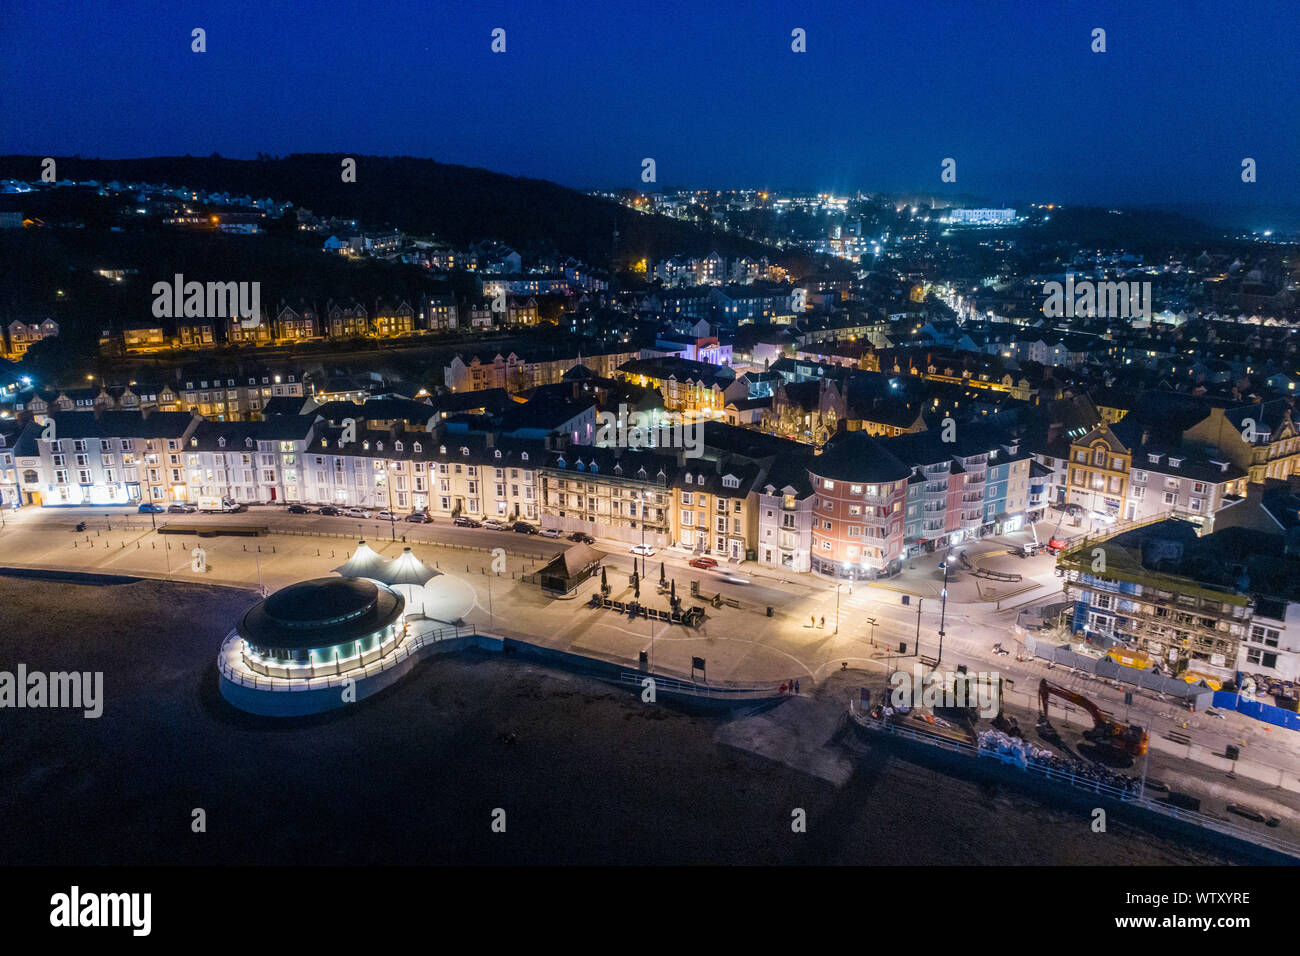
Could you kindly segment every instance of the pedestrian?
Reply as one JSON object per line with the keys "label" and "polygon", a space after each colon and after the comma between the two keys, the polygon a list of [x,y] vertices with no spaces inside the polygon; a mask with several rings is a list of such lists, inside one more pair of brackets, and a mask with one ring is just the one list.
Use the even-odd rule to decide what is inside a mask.
{"label": "pedestrian", "polygon": [[784,695],[787,691],[787,686],[784,682],[780,685],[779,692]]}
{"label": "pedestrian", "polygon": [[823,629],[824,629],[825,623],[825,618],[823,615],[821,618],[819,627]]}
{"label": "pedestrian", "polygon": [[810,627],[816,627],[816,619],[815,615],[810,616]]}
{"label": "pedestrian", "polygon": [[798,694],[800,693],[800,684],[798,679],[796,677],[795,682],[795,693]]}

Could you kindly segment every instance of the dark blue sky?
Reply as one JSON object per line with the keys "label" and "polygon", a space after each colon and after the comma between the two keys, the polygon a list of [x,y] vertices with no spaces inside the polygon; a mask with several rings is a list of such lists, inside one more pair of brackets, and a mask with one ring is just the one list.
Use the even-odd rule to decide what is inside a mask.
{"label": "dark blue sky", "polygon": [[[1228,203],[1255,206],[1297,202],[1300,195],[1300,83],[1296,79],[1300,15],[1295,4],[1186,0],[1091,3],[1050,0],[1015,2],[663,2],[304,2],[110,0],[75,4],[8,0],[0,33],[0,152],[116,157],[184,153],[235,156],[312,151],[416,155],[546,178],[577,187],[639,185],[641,157],[656,158],[660,184],[928,190],[1063,201]],[[1258,183],[1241,184],[1239,163],[1246,155],[1258,160]],[[957,158],[958,184],[940,184],[940,160]],[[507,54],[489,52],[490,30],[507,29]],[[1090,53],[1090,30],[1106,28],[1108,53]],[[207,53],[190,53],[190,29],[207,29]],[[790,30],[807,30],[808,53],[791,53]]]}

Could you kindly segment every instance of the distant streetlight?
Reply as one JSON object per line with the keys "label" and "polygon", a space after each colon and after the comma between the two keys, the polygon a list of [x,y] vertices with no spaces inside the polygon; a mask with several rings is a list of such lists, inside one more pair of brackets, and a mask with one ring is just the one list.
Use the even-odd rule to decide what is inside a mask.
{"label": "distant streetlight", "polygon": [[944,584],[941,594],[941,618],[940,627],[938,632],[939,640],[938,654],[936,658],[936,668],[941,660],[942,654],[943,639],[945,634],[947,583],[948,579],[948,561],[946,560],[940,563],[940,565],[944,572]]}

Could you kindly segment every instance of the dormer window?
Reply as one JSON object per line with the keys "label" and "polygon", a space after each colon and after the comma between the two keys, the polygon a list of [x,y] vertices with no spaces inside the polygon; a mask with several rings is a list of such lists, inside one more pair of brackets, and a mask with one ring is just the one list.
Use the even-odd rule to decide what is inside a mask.
{"label": "dormer window", "polygon": [[557,461],[557,468],[563,469],[567,467],[566,460],[561,456]]}
{"label": "dormer window", "polygon": [[734,489],[739,487],[739,479],[734,476],[728,475],[723,477],[723,487]]}
{"label": "dormer window", "polygon": [[1183,460],[1181,457],[1172,457],[1168,459],[1169,466],[1175,468],[1180,467]]}
{"label": "dormer window", "polygon": [[637,476],[639,479],[644,480],[647,478],[647,473],[644,467],[638,468]]}
{"label": "dormer window", "polygon": [[522,462],[526,462],[529,460],[529,456],[527,452],[523,452],[520,457]]}
{"label": "dormer window", "polygon": [[499,460],[502,456],[500,449],[494,450],[494,458]]}
{"label": "dormer window", "polygon": [[616,463],[614,467],[613,471],[616,476],[622,476],[622,470],[621,465]]}
{"label": "dormer window", "polygon": [[383,445],[382,441],[378,441],[376,444],[376,449],[382,451],[383,449]]}
{"label": "dormer window", "polygon": [[1158,454],[1148,454],[1148,459],[1151,464],[1158,464],[1161,456]]}
{"label": "dormer window", "polygon": [[413,444],[413,451],[416,453],[422,453],[422,447],[421,443],[417,442]]}
{"label": "dormer window", "polygon": [[445,455],[447,452],[446,446],[444,445],[443,445],[439,447],[439,453]]}
{"label": "dormer window", "polygon": [[462,456],[468,457],[469,453],[468,447],[462,445],[461,450]]}
{"label": "dormer window", "polygon": [[403,443],[400,441],[396,441],[394,445],[394,450],[401,453],[404,449]]}
{"label": "dormer window", "polygon": [[218,438],[218,446],[221,448],[225,448],[226,444],[226,440],[224,436]]}
{"label": "dormer window", "polygon": [[593,473],[599,473],[599,467],[597,462],[593,461],[590,466],[590,471]]}
{"label": "dormer window", "polygon": [[246,447],[251,448],[254,446],[254,441],[251,437],[247,437],[245,441]]}

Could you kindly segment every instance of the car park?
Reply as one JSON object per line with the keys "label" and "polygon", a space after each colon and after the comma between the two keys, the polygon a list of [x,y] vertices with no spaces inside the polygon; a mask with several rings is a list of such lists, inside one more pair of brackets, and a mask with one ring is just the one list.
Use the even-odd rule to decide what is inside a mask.
{"label": "car park", "polygon": [[654,548],[648,545],[636,545],[629,549],[630,553],[635,555],[648,557],[653,556],[656,552]]}
{"label": "car park", "polygon": [[568,540],[576,542],[590,544],[595,544],[595,538],[591,535],[585,532],[579,531],[575,531],[568,536]]}
{"label": "car park", "polygon": [[458,527],[475,528],[483,527],[481,523],[474,519],[463,516],[458,516],[454,519],[453,524]]}

